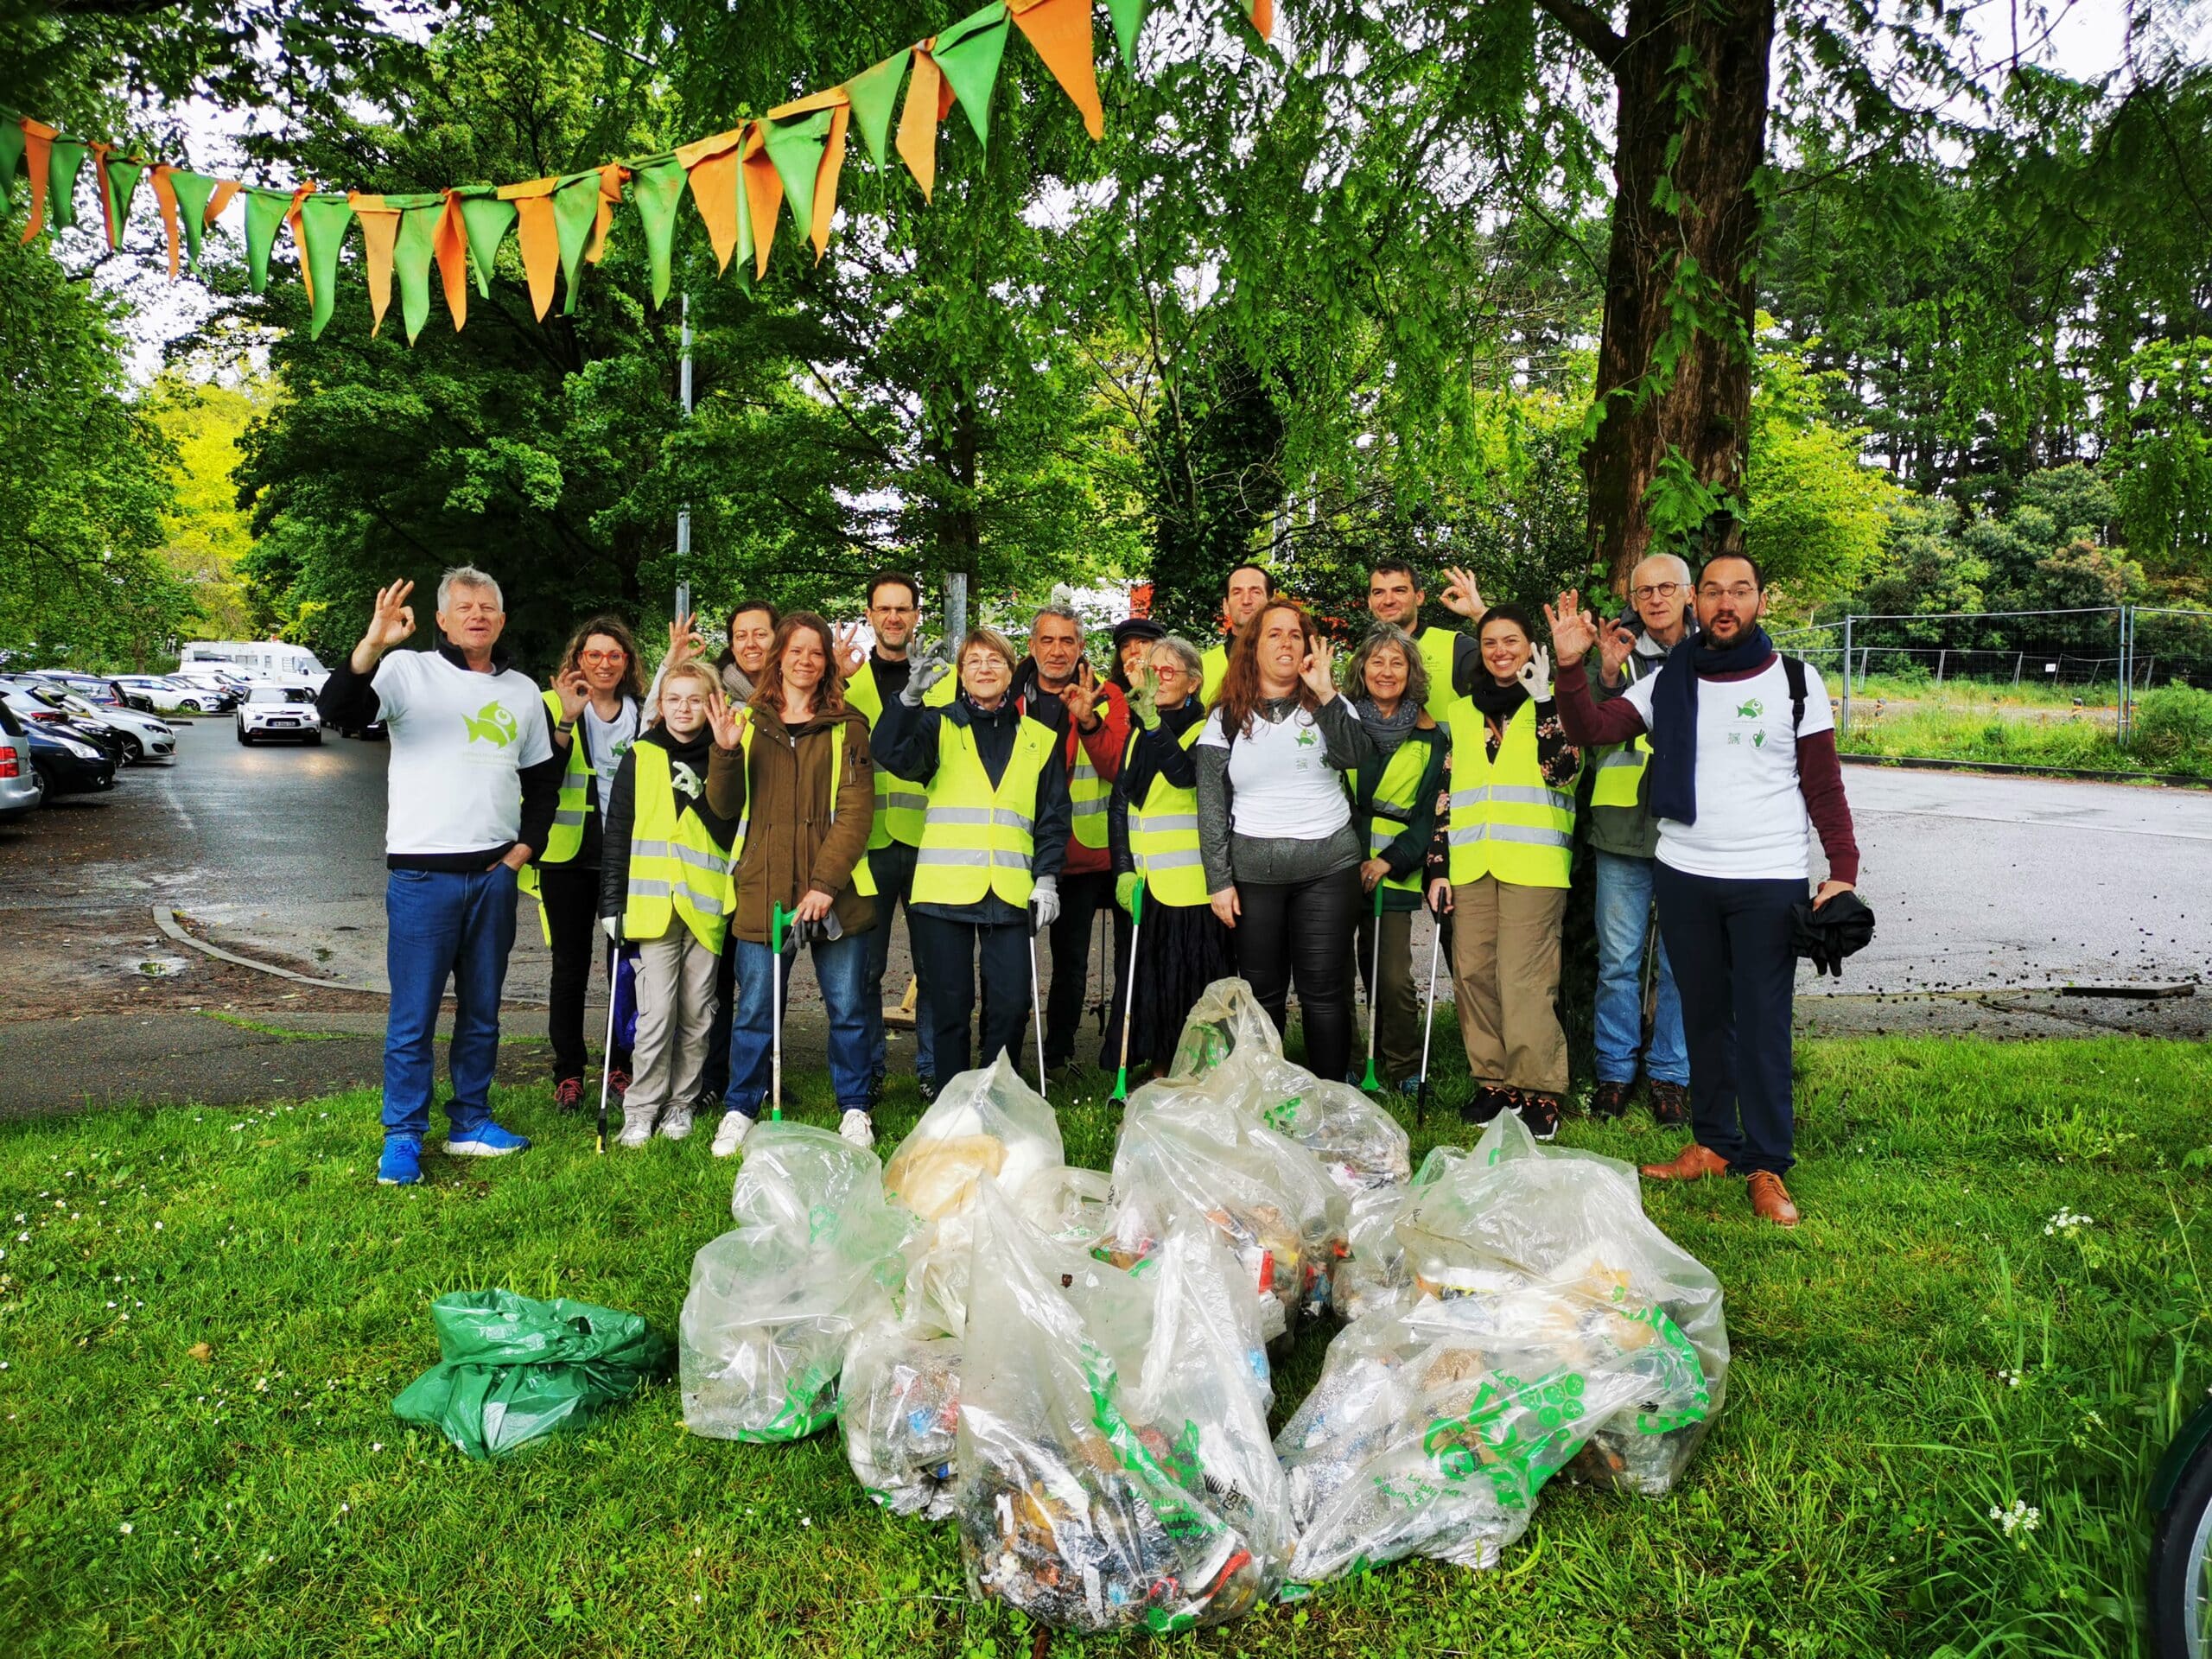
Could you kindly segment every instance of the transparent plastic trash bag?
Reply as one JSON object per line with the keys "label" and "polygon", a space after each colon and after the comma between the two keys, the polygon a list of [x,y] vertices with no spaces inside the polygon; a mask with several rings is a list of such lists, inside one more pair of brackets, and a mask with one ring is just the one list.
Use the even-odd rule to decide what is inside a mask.
{"label": "transparent plastic trash bag", "polygon": [[[1621,1490],[1656,1496],[1669,1490],[1687,1465],[1723,1403],[1729,1352],[1721,1287],[1715,1274],[1672,1241],[1643,1214],[1635,1169],[1619,1160],[1535,1142],[1516,1115],[1506,1112],[1492,1122],[1466,1158],[1421,1188],[1395,1228],[1416,1292],[1442,1298],[1476,1297],[1535,1284],[1572,1290],[1637,1315],[1656,1308],[1685,1336],[1699,1359],[1699,1374],[1670,1395],[1643,1397],[1617,1421],[1601,1425],[1580,1473]],[[1655,1434],[1649,1427],[1670,1420],[1675,1426]]]}
{"label": "transparent plastic trash bag", "polygon": [[1420,1198],[1421,1191],[1467,1156],[1463,1149],[1449,1146],[1433,1147],[1408,1185],[1368,1189],[1352,1197],[1346,1230],[1346,1252],[1333,1274],[1332,1305],[1339,1318],[1350,1322],[1378,1313],[1395,1313],[1410,1306],[1417,1295],[1397,1231],[1398,1222]]}
{"label": "transparent plastic trash bag", "polygon": [[1110,1179],[1103,1172],[1062,1165],[1039,1172],[1014,1193],[1015,1206],[1025,1220],[1048,1236],[1087,1249],[1096,1243],[1108,1229],[1110,1215]]}
{"label": "transparent plastic trash bag", "polygon": [[894,1513],[943,1520],[953,1513],[952,1484],[955,1440],[959,1413],[963,1344],[958,1338],[886,1319],[870,1325],[853,1338],[842,1367],[838,1411],[848,1463],[869,1497]]}
{"label": "transparent plastic trash bag", "polygon": [[679,1359],[684,1418],[694,1433],[759,1442],[796,1440],[817,1432],[834,1418],[839,1374],[851,1336],[861,1327],[891,1317],[906,1264],[901,1250],[913,1223],[885,1201],[874,1155],[826,1131],[790,1122],[769,1122],[753,1130],[732,1204],[743,1225],[711,1241],[696,1253],[679,1325]]}
{"label": "transparent plastic trash bag", "polygon": [[972,1202],[980,1179],[993,1178],[1009,1193],[1018,1193],[1038,1173],[1065,1163],[1058,1122],[1050,1105],[1022,1081],[1002,1051],[992,1065],[951,1077],[893,1154],[883,1173],[884,1188],[925,1221],[959,1212]]}
{"label": "transparent plastic trash bag", "polygon": [[1247,981],[1232,977],[1214,982],[1203,992],[1186,1017],[1169,1074],[1171,1081],[1193,1081],[1202,1078],[1232,1054],[1262,1052],[1281,1058],[1281,1037]]}
{"label": "transparent plastic trash bag", "polygon": [[1489,1568],[1528,1526],[1545,1481],[1577,1455],[1599,1423],[1632,1412],[1638,1399],[1683,1391],[1699,1371],[1689,1343],[1656,1307],[1632,1313],[1569,1288],[1531,1286],[1451,1301],[1423,1300],[1402,1313],[1359,1319],[1332,1341],[1320,1380],[1277,1438],[1299,1535],[1287,1592],[1411,1555]]}
{"label": "transparent plastic trash bag", "polygon": [[1022,1220],[990,1187],[977,1221],[974,1298],[955,1455],[956,1511],[970,1594],[1006,1603],[1051,1628],[1094,1632],[1135,1627],[1165,1632],[1226,1622],[1257,1606],[1279,1578],[1289,1536],[1281,1475],[1266,1437],[1264,1355],[1240,1271],[1207,1225],[1185,1218],[1137,1273],[1122,1272],[1046,1237]]}
{"label": "transparent plastic trash bag", "polygon": [[1409,1135],[1385,1108],[1351,1084],[1326,1080],[1282,1058],[1247,1050],[1236,1053],[1217,1071],[1217,1079],[1234,1072],[1248,1077],[1253,1108],[1270,1127],[1315,1154],[1332,1179],[1349,1195],[1406,1182],[1411,1174]]}

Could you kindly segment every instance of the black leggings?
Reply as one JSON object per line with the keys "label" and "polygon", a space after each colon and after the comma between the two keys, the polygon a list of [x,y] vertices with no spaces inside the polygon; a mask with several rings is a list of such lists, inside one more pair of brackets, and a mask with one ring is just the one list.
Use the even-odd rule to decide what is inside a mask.
{"label": "black leggings", "polygon": [[1343,1080],[1350,1063],[1353,1033],[1351,962],[1355,932],[1364,897],[1356,864],[1308,881],[1281,885],[1236,884],[1241,912],[1233,935],[1240,974],[1249,982],[1280,1032],[1283,1028],[1287,994],[1294,978],[1301,1008],[1307,1069],[1326,1080]]}
{"label": "black leggings", "polygon": [[[597,921],[601,874],[597,866],[580,867],[573,862],[539,867],[541,897],[550,938],[552,965],[547,1032],[552,1046],[554,1079],[585,1076],[588,1064],[583,1005],[592,980],[606,974],[607,947]],[[626,1071],[629,1062],[628,1051],[618,1046],[613,1065]]]}

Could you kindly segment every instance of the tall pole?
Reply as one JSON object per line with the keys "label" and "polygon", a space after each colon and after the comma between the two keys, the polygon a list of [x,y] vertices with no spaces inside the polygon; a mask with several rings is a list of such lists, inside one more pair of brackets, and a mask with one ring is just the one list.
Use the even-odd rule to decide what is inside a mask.
{"label": "tall pole", "polygon": [[[689,561],[691,545],[690,508],[687,502],[680,506],[677,525],[676,552],[679,579],[675,601],[675,615],[679,620],[690,612]],[[683,416],[688,422],[693,409],[692,343],[693,334],[689,318],[688,290],[681,298],[679,394]]]}
{"label": "tall pole", "polygon": [[1843,624],[1843,678],[1841,711],[1842,734],[1847,739],[1851,729],[1852,696],[1852,658],[1853,617],[1847,613]]}

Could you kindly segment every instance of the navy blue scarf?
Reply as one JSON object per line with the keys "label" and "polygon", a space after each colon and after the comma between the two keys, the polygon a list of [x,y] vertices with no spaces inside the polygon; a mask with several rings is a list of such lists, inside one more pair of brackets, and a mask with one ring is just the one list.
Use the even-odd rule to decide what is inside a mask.
{"label": "navy blue scarf", "polygon": [[1749,672],[1762,666],[1775,652],[1764,628],[1756,626],[1731,646],[1714,648],[1705,633],[1694,633],[1670,650],[1653,688],[1649,736],[1652,747],[1648,803],[1655,816],[1686,824],[1695,823],[1697,810],[1695,772],[1698,722],[1697,702],[1699,677]]}

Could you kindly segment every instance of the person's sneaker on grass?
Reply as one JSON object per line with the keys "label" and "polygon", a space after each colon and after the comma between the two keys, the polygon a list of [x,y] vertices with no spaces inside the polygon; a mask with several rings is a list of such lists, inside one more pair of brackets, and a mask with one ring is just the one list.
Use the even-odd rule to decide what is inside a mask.
{"label": "person's sneaker on grass", "polygon": [[1532,1090],[1518,1090],[1514,1107],[1534,1139],[1541,1142],[1548,1142],[1555,1137],[1560,1122],[1560,1102],[1553,1096]]}
{"label": "person's sneaker on grass", "polygon": [[657,1132],[664,1139],[673,1141],[682,1141],[690,1134],[694,1124],[693,1106],[688,1103],[674,1103],[664,1110],[659,1120]]}
{"label": "person's sneaker on grass", "polygon": [[1462,1121],[1472,1125],[1486,1126],[1497,1118],[1508,1104],[1507,1093],[1494,1085],[1478,1085],[1473,1097],[1460,1108]]}
{"label": "person's sneaker on grass", "polygon": [[565,1113],[573,1113],[582,1109],[584,1103],[584,1082],[581,1077],[565,1077],[556,1080],[555,1103],[557,1109]]}
{"label": "person's sneaker on grass", "polygon": [[712,1155],[717,1159],[735,1155],[755,1122],[754,1118],[741,1111],[728,1110],[722,1115],[711,1146]]}
{"label": "person's sneaker on grass", "polygon": [[614,1067],[608,1073],[607,1085],[613,1096],[619,1099],[626,1096],[631,1084],[631,1078],[626,1071],[620,1067]]}
{"label": "person's sneaker on grass", "polygon": [[422,1138],[410,1135],[394,1135],[386,1136],[379,1161],[377,1178],[378,1185],[418,1185],[423,1179],[420,1165]]}
{"label": "person's sneaker on grass", "polygon": [[457,1125],[449,1129],[445,1151],[448,1156],[474,1157],[499,1157],[529,1149],[531,1143],[528,1138],[505,1129],[488,1116],[465,1129]]}
{"label": "person's sneaker on grass", "polygon": [[1602,1079],[1597,1085],[1591,1096],[1589,1110],[1592,1116],[1605,1119],[1618,1118],[1627,1110],[1632,1083]]}
{"label": "person's sneaker on grass", "polygon": [[875,1142],[870,1114],[862,1109],[848,1108],[842,1112],[839,1132],[842,1139],[855,1147],[872,1149]]}
{"label": "person's sneaker on grass", "polygon": [[1681,1084],[1651,1078],[1648,1086],[1650,1112],[1654,1122],[1663,1127],[1679,1127],[1689,1122],[1689,1104],[1687,1087]]}
{"label": "person's sneaker on grass", "polygon": [[626,1103],[623,1110],[623,1126],[617,1138],[619,1146],[633,1149],[644,1147],[652,1138],[658,1113],[652,1108],[630,1106]]}
{"label": "person's sneaker on grass", "polygon": [[925,1074],[916,1073],[916,1084],[921,1101],[925,1105],[933,1103],[938,1091],[939,1085],[936,1077]]}

